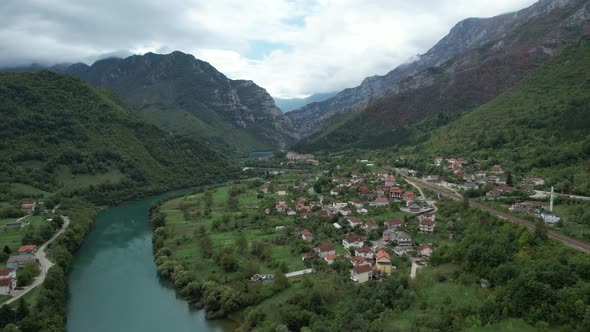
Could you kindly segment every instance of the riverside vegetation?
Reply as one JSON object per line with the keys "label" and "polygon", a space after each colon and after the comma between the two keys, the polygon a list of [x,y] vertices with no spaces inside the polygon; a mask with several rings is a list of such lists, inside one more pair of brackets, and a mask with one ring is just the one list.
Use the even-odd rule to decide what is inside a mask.
{"label": "riverside vegetation", "polygon": [[[296,201],[302,196],[307,201],[317,200],[322,194],[329,204],[330,179],[326,182],[319,167],[308,173],[291,173],[214,188],[206,188],[190,195],[160,202],[152,207],[151,217],[154,234],[154,254],[159,273],[170,280],[181,296],[194,305],[205,309],[209,318],[231,317],[241,320],[240,330],[273,331],[277,330],[308,331],[359,330],[363,331],[430,330],[454,331],[519,330],[555,329],[581,332],[590,328],[590,258],[547,238],[545,228],[540,224],[536,232],[494,217],[485,212],[467,208],[461,202],[438,201],[437,228],[433,234],[418,234],[416,218],[400,211],[396,204],[372,210],[367,217],[381,222],[390,218],[403,218],[406,222],[405,229],[416,243],[430,242],[435,248],[427,267],[420,270],[415,280],[409,278],[410,263],[407,257],[392,257],[397,269],[391,276],[382,276],[381,280],[357,285],[349,279],[350,262],[336,259],[332,265],[317,259],[301,260],[301,256],[312,246],[325,241],[336,243],[347,233],[366,235],[369,241],[376,241],[383,227],[373,233],[366,234],[358,228],[348,227],[341,216],[323,217],[317,214],[307,219],[273,211],[277,200]],[[351,172],[373,174],[366,168],[341,155],[337,162],[322,158],[323,165],[336,177],[350,176]],[[285,273],[312,267],[315,272],[299,280],[285,279]],[[249,277],[257,273],[276,275],[270,283],[252,282]],[[310,229],[314,235],[312,243],[302,241],[300,234],[301,229]],[[265,181],[272,185],[270,194],[262,194],[257,188]],[[337,199],[349,200],[357,197],[356,191],[345,191]],[[289,195],[279,197],[271,192],[285,187]],[[344,248],[337,244],[336,253],[346,254]],[[342,229],[333,228],[333,222],[340,222]],[[307,193],[308,188],[316,189],[317,194]]]}

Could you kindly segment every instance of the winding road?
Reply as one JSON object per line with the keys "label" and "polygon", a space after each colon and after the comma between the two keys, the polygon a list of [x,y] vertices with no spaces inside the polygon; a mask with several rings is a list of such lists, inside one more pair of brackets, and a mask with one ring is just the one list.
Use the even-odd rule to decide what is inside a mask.
{"label": "winding road", "polygon": [[70,223],[70,219],[66,216],[62,216],[64,222],[62,226],[59,231],[54,234],[52,238],[51,238],[41,246],[35,254],[35,256],[39,262],[40,266],[40,274],[35,279],[32,284],[22,289],[17,290],[12,293],[12,297],[1,305],[0,306],[7,305],[18,300],[20,298],[35,288],[43,283],[46,277],[48,270],[55,264],[46,257],[45,251],[48,245],[52,243],[55,239],[65,232]]}
{"label": "winding road", "polygon": [[[529,230],[534,231],[536,227],[534,223],[524,219],[514,216],[509,213],[498,210],[478,202],[469,199],[469,206],[486,211],[497,217],[522,225],[528,228]],[[565,245],[572,248],[585,253],[590,253],[590,244],[552,230],[548,230],[547,235],[551,238],[555,239],[561,242]],[[459,201],[463,200],[463,196],[453,192],[444,187],[414,178],[410,180],[415,184],[429,189],[439,193],[444,196]],[[407,182],[406,175],[403,171],[396,169]]]}

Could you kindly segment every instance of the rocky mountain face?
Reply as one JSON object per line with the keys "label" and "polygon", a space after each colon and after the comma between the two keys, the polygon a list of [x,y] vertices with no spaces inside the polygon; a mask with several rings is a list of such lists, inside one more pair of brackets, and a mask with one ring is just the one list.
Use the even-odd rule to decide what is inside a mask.
{"label": "rocky mountain face", "polygon": [[[431,67],[399,80],[389,87],[390,92],[382,97],[369,99],[360,112],[351,114],[343,121],[332,124],[321,132],[310,136],[298,144],[299,150],[306,151],[317,149],[338,149],[356,147],[376,147],[400,144],[412,144],[412,136],[423,137],[418,133],[413,133],[406,127],[430,117],[433,119],[427,127],[443,125],[449,115],[471,110],[493,99],[507,90],[550,58],[560,54],[565,47],[580,40],[581,36],[590,35],[590,4],[582,0],[550,1],[541,2],[525,11],[543,4],[548,12],[535,12],[529,20],[503,32],[500,36],[481,45],[451,56],[447,61],[436,67]],[[519,16],[522,11],[514,15]]]}
{"label": "rocky mountain face", "polygon": [[208,63],[181,52],[174,52],[166,55],[162,55],[150,53],[133,56],[123,59],[114,58],[97,61],[91,67],[84,64],[74,64],[65,68],[53,68],[80,78],[88,82],[111,90],[117,93],[137,112],[147,120],[161,127],[177,133],[203,138],[215,147],[227,153],[241,153],[258,150],[283,148],[295,141],[296,137],[292,128],[291,122],[276,106],[272,98],[266,91],[251,81],[229,79]]}
{"label": "rocky mountain face", "polygon": [[[367,78],[357,87],[343,90],[334,97],[322,102],[311,104],[287,114],[302,137],[306,137],[322,130],[332,121],[327,121],[336,115],[358,111],[380,98],[393,95],[407,89],[409,84],[417,86],[431,82],[434,78],[425,73],[421,74],[423,79],[415,79],[410,82],[404,80],[427,69],[440,66],[455,56],[469,50],[483,46],[498,38],[503,38],[506,34],[515,30],[536,19],[549,13],[570,8],[579,8],[585,1],[571,0],[542,0],[527,8],[514,13],[505,14],[490,18],[470,18],[462,21],[453,27],[449,33],[427,52],[419,57],[413,62],[399,66],[384,76],[375,76]],[[576,15],[582,15],[576,18],[572,14],[572,21],[582,19],[587,14],[583,11]]]}

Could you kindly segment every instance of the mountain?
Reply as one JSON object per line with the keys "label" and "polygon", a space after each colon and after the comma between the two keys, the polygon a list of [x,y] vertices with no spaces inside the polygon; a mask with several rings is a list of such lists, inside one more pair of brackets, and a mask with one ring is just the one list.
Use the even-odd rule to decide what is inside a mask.
{"label": "mountain", "polygon": [[551,60],[518,84],[496,98],[433,132],[429,139],[414,149],[414,153],[429,156],[458,156],[473,157],[483,161],[490,158],[505,165],[542,176],[559,191],[571,193],[590,194],[590,38],[585,38],[580,43],[565,50],[562,55]]}
{"label": "mountain", "polygon": [[[426,81],[421,82],[417,80],[407,81],[410,77],[430,68],[439,67],[459,54],[469,50],[487,45],[491,46],[491,42],[519,29],[524,29],[535,20],[541,20],[550,13],[567,15],[572,8],[580,9],[586,2],[581,0],[542,0],[527,8],[519,11],[490,18],[470,18],[462,21],[455,25],[448,34],[427,52],[419,57],[413,62],[399,66],[384,76],[375,76],[365,79],[360,86],[341,91],[334,97],[318,103],[311,104],[287,114],[302,137],[307,137],[314,133],[323,131],[326,126],[334,122],[335,115],[361,111],[372,102],[380,98],[398,93],[412,87],[408,84],[428,84],[434,77],[422,76]],[[579,12],[575,11],[571,19],[578,20],[583,19],[587,14],[583,11]],[[543,30],[531,31],[530,36],[537,34],[546,34]],[[458,71],[452,70],[445,73],[453,76]],[[512,45],[496,45],[496,47],[506,48]],[[548,43],[547,47],[550,52],[553,46]]]}
{"label": "mountain", "polygon": [[[558,55],[566,46],[579,40],[581,36],[590,34],[590,6],[586,1],[576,0],[567,1],[544,1],[524,10],[525,13],[542,5],[552,9],[547,12],[537,13],[532,18],[479,47],[472,48],[455,55],[437,67],[430,67],[403,79],[393,85],[395,92],[383,97],[374,99],[358,112],[340,112],[330,117],[330,125],[321,132],[313,135],[298,143],[296,149],[303,151],[323,149],[334,150],[356,147],[368,147],[372,148],[397,145],[414,144],[419,139],[425,139],[423,132],[442,126],[456,117],[456,113],[469,111],[493,99],[508,89],[549,59]],[[425,119],[429,119],[426,123],[422,123],[420,128],[413,125]],[[514,16],[521,17],[523,10]]]}
{"label": "mountain", "polygon": [[290,122],[276,106],[272,98],[266,91],[251,81],[229,79],[208,63],[181,52],[175,52],[165,55],[154,54],[136,55],[123,59],[113,58],[97,61],[91,66],[80,63],[56,70],[78,77],[88,82],[114,91],[146,120],[170,131],[204,139],[214,147],[229,154],[283,148],[293,142],[296,138]]}
{"label": "mountain", "polygon": [[284,112],[289,112],[293,110],[301,108],[309,104],[323,101],[332,97],[336,95],[336,92],[331,92],[329,93],[317,93],[305,98],[299,98],[285,99],[273,97],[273,98],[277,106]]}
{"label": "mountain", "polygon": [[192,138],[174,135],[142,120],[133,112],[112,92],[91,85],[71,76],[44,70],[34,73],[0,73],[0,113],[2,117],[0,124],[0,180],[1,194],[14,189],[38,193],[55,192],[66,195],[82,195],[99,204],[110,204],[149,193],[207,183],[222,180],[236,171],[237,165],[208,148],[206,144]]}

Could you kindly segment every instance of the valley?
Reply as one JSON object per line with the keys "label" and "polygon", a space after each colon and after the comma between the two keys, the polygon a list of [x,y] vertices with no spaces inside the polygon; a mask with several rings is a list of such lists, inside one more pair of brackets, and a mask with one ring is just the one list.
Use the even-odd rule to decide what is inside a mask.
{"label": "valley", "polygon": [[[584,0],[540,0],[518,11],[461,19],[437,43],[411,40],[379,26],[392,18],[371,19],[370,28],[353,20],[362,12],[337,15],[346,18],[312,47],[303,32],[333,21],[315,16],[328,2],[294,18],[295,4],[270,28],[257,21],[255,32],[208,36],[221,25],[227,33],[244,28],[240,19],[229,23],[217,13],[198,17],[200,9],[187,4],[158,9],[161,15],[187,7],[182,20],[140,31],[171,28],[161,35],[180,44],[125,42],[123,49],[84,46],[79,38],[90,30],[73,31],[69,38],[79,44],[28,65],[1,58],[0,99],[0,331],[259,331],[590,331],[590,4]],[[354,53],[382,33],[396,49],[373,46]],[[403,62],[399,55],[419,48],[421,53]],[[118,43],[112,31],[96,40]],[[303,38],[308,49],[304,52],[291,48]],[[64,8],[57,7],[39,17],[39,22]],[[196,20],[190,29],[179,29],[184,20]],[[324,54],[326,45],[338,48],[338,54]],[[286,54],[300,54],[279,67]],[[368,67],[386,74],[367,76]],[[340,62],[350,54],[358,54],[353,62]],[[357,38],[344,48],[341,38]],[[87,6],[71,11],[82,17]],[[129,29],[113,26],[122,37]],[[272,41],[255,39],[270,32]],[[0,22],[0,40],[7,34]],[[342,82],[359,85],[342,89]],[[276,44],[274,38],[290,40]]]}

